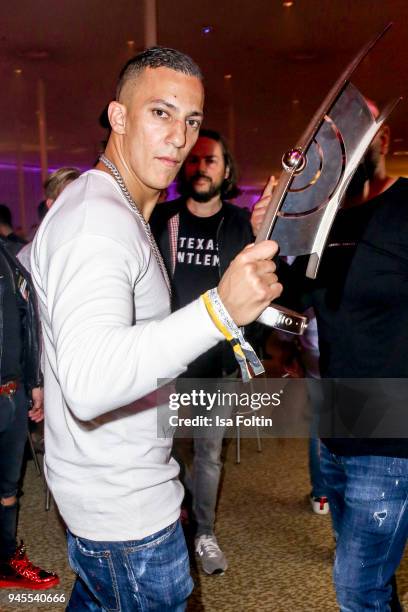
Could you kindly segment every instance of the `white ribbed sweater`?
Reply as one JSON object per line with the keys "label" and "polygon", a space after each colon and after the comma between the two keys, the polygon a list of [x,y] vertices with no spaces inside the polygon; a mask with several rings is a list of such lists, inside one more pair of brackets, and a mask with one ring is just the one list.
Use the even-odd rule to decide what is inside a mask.
{"label": "white ribbed sweater", "polygon": [[31,263],[33,279],[38,294],[45,348],[45,431],[47,479],[60,511],[69,529],[76,535],[93,540],[118,541],[140,539],[165,527],[178,518],[183,491],[178,479],[178,465],[170,458],[171,440],[157,439],[157,413],[154,395],[158,379],[172,378],[182,373],[190,361],[216,344],[221,338],[200,299],[170,315],[169,295],[159,267],[151,251],[142,225],[128,206],[113,178],[103,172],[90,170],[66,188],[41,225],[34,242]]}

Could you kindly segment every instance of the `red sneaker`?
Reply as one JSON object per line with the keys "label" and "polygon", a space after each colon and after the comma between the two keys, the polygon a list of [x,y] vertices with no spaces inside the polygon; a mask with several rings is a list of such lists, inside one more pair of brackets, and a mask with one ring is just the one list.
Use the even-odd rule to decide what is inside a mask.
{"label": "red sneaker", "polygon": [[59,584],[59,577],[54,573],[42,569],[34,565],[28,558],[26,554],[26,550],[22,541],[14,554],[8,562],[1,565],[0,570],[0,588],[11,588],[15,587],[39,590],[50,588]]}

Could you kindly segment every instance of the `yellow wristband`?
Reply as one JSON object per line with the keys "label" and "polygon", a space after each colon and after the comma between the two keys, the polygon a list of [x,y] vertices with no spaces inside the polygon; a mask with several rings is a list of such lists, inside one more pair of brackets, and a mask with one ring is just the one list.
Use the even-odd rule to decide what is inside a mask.
{"label": "yellow wristband", "polygon": [[[225,320],[235,327],[235,335],[221,319],[213,302],[212,295],[217,290],[210,290],[201,295],[209,315],[218,330],[222,333],[233,349],[236,359],[240,368],[243,380],[246,381],[253,377],[248,367],[248,358],[255,372],[259,373],[264,370],[252,348],[244,339],[239,329],[225,310]],[[246,348],[246,352],[244,351],[243,344]],[[223,308],[222,303],[218,305]],[[254,357],[250,354],[253,353]]]}
{"label": "yellow wristband", "polygon": [[228,341],[233,340],[233,336],[228,329],[222,322],[217,315],[209,296],[209,292],[204,293],[200,296],[203,300],[207,310],[213,322],[216,326],[219,331],[223,334]]}

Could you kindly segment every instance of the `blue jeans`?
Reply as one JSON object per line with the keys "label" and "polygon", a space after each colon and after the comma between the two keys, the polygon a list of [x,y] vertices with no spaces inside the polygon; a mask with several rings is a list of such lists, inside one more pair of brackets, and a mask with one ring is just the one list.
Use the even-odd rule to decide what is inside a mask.
{"label": "blue jeans", "polygon": [[[12,397],[4,395],[0,396],[0,498],[7,498],[15,496],[18,491],[18,484],[21,474],[25,446],[28,433],[28,400],[24,389],[20,387]],[[0,505],[0,559],[7,560],[16,552],[16,539],[18,503],[8,506]]]}
{"label": "blue jeans", "polygon": [[331,453],[322,442],[321,447],[321,470],[326,483],[334,529],[337,541],[334,569],[334,580],[338,603],[342,612],[384,612],[401,609],[391,586],[397,569],[402,557],[408,535],[408,459],[378,456],[339,456]]}
{"label": "blue jeans", "polygon": [[78,576],[66,611],[154,612],[182,612],[186,606],[186,601],[192,590],[193,584],[190,574],[188,553],[180,522],[177,521],[164,529],[141,540],[118,542],[92,541],[77,537],[68,531],[68,551],[70,566]]}

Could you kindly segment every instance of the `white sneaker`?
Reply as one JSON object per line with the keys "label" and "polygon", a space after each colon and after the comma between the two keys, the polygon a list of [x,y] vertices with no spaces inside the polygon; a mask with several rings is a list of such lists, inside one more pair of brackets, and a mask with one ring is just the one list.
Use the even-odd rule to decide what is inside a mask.
{"label": "white sneaker", "polygon": [[201,535],[195,539],[195,552],[199,555],[203,571],[209,575],[216,574],[223,574],[226,569],[227,569],[228,565],[225,555],[220,548],[214,535]]}
{"label": "white sneaker", "polygon": [[315,497],[311,496],[310,499],[311,505],[314,513],[321,515],[325,515],[329,513],[329,505],[328,498],[324,496],[319,497]]}

